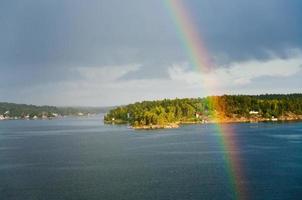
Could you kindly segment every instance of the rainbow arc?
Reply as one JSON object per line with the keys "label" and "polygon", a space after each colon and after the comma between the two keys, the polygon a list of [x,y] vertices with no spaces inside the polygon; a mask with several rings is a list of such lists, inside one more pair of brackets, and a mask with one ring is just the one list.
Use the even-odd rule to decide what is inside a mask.
{"label": "rainbow arc", "polygon": [[[198,26],[195,24],[193,19],[190,15],[189,9],[185,6],[185,1],[181,0],[165,0],[166,5],[170,13],[177,28],[180,37],[185,48],[187,54],[190,60],[190,63],[197,72],[202,76],[206,76],[207,72],[211,70],[214,66],[209,55],[205,45],[202,39],[201,35],[198,30]],[[231,185],[234,198],[237,199],[248,199],[247,190],[242,182],[246,181],[245,180],[244,173],[243,171],[244,167],[240,161],[239,152],[239,147],[235,133],[231,126],[227,126],[220,123],[221,119],[219,116],[214,114],[214,121],[216,121],[215,125],[216,133],[218,134],[219,142],[223,151],[225,152],[224,157],[225,162],[230,185]],[[213,85],[208,85],[206,93],[209,94],[219,90]],[[215,110],[215,98],[210,98],[211,104],[214,105]]]}

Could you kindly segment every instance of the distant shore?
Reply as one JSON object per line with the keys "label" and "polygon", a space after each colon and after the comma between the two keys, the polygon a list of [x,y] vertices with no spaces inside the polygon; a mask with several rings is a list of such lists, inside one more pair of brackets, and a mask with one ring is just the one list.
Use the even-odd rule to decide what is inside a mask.
{"label": "distant shore", "polygon": [[0,121],[18,120],[47,120],[60,119],[68,117],[85,117],[94,116],[98,114],[93,114],[87,113],[89,114],[82,114],[78,115],[80,114],[74,115],[62,115],[47,117],[49,116],[42,116],[36,117],[38,116],[28,117],[3,117],[1,114],[0,117]]}
{"label": "distant shore", "polygon": [[7,120],[45,120],[56,119],[65,117],[70,116],[76,116],[80,117],[84,116],[88,116],[106,112],[115,107],[66,107],[50,106],[46,105],[42,106],[24,104],[20,104],[4,102],[0,102],[0,121]]}

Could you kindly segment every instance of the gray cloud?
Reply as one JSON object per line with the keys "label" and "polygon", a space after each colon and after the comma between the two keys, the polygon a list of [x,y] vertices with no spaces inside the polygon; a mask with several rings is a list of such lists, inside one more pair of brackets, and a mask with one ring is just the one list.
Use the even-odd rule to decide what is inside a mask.
{"label": "gray cloud", "polygon": [[287,50],[291,48],[301,48],[302,44],[302,39],[300,36],[302,32],[301,26],[299,25],[302,18],[301,7],[302,9],[302,2],[298,0],[293,0],[289,1],[283,0],[251,1],[246,0],[230,1],[207,1],[195,1],[191,6],[194,11],[194,17],[199,25],[202,34],[209,48],[214,55],[220,53],[226,55],[230,61],[238,60],[242,60],[254,58],[259,59],[269,59],[272,52],[284,57],[288,56]]}
{"label": "gray cloud", "polygon": [[[76,0],[1,0],[0,5],[0,77],[1,90],[0,100],[22,101],[21,91],[28,91],[34,91],[46,97],[39,98],[37,95],[35,102],[42,103],[46,101],[47,94],[32,88],[48,88],[48,93],[55,93],[58,89],[67,83],[85,81],[85,76],[75,69],[82,68],[105,68],[109,66],[119,67],[122,71],[124,65],[139,65],[140,69],[128,71],[112,82],[139,80],[169,80],[168,68],[175,64],[188,62],[188,57],[169,12],[162,0],[131,0],[127,1],[119,0],[92,0],[88,1]],[[227,67],[232,63],[253,60],[267,61],[273,57],[290,58],[292,49],[302,49],[302,29],[300,25],[302,17],[302,2],[298,0],[276,0],[258,1],[238,0],[230,1],[208,0],[190,0],[185,3],[197,26],[210,54],[218,66]],[[181,91],[171,90],[170,96],[181,96]],[[84,95],[77,103],[89,103]],[[131,86],[125,93],[132,93],[136,88]],[[110,89],[101,87],[103,93],[110,93]],[[64,99],[53,101],[58,104],[64,104]],[[131,99],[139,98],[142,94],[136,94]],[[104,100],[100,104],[109,104],[108,100]],[[292,87],[288,81],[287,88]],[[33,92],[28,92],[27,95],[33,95]],[[94,88],[90,93],[96,93]],[[32,102],[29,98],[26,102]],[[13,94],[9,90],[14,90]]]}

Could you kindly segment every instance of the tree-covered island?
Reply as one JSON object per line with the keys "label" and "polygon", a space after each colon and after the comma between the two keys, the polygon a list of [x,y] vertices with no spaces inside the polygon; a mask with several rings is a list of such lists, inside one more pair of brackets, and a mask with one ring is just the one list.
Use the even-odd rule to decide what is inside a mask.
{"label": "tree-covered island", "polygon": [[267,121],[290,120],[302,120],[302,94],[267,94],[265,95],[234,95],[212,96],[201,98],[167,99],[155,101],[145,101],[118,107],[109,111],[104,117],[104,123],[123,124],[130,124],[133,128],[138,129],[174,128],[179,127],[179,124],[193,123],[230,122],[250,122]]}

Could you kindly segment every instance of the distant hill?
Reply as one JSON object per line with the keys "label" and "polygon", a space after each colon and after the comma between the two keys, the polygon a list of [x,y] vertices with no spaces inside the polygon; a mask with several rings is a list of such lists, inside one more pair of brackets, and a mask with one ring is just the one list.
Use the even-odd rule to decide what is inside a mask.
{"label": "distant hill", "polygon": [[283,120],[289,120],[302,119],[302,94],[267,94],[263,95],[234,95],[212,96],[201,98],[169,99],[154,101],[145,101],[118,107],[111,110],[104,118],[105,123],[128,123],[134,127],[140,128],[141,127],[171,127],[175,127],[175,124],[188,123],[226,122],[270,121]]}
{"label": "distant hill", "polygon": [[82,116],[90,114],[95,114],[104,113],[113,108],[114,107],[67,107],[45,106],[41,106],[22,104],[9,103],[5,102],[0,102],[0,119],[26,118],[48,118],[60,116],[78,115]]}

